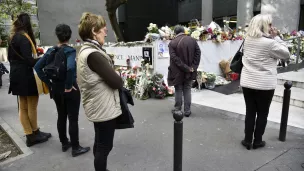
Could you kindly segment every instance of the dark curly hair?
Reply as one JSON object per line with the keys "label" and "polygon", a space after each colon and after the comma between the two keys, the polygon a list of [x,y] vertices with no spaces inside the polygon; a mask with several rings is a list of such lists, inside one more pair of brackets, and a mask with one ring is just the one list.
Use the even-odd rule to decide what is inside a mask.
{"label": "dark curly hair", "polygon": [[65,24],[60,24],[56,26],[55,32],[58,39],[60,43],[63,43],[69,41],[71,37],[72,32],[70,26],[69,26]]}
{"label": "dark curly hair", "polygon": [[30,14],[24,13],[20,13],[17,17],[17,18],[13,23],[12,29],[11,32],[11,40],[16,33],[20,32],[24,32],[28,34],[36,47],[36,41],[34,36],[32,27],[31,23],[31,19],[29,15]]}

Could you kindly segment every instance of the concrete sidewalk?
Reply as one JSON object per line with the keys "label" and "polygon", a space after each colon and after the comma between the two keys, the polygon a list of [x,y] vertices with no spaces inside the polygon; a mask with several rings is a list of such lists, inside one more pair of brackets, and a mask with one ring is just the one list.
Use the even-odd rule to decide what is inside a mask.
{"label": "concrete sidewalk", "polygon": [[[184,118],[184,156],[183,171],[190,171],[273,171],[288,168],[294,171],[304,171],[300,164],[304,163],[304,134],[296,134],[288,131],[287,142],[283,143],[277,140],[279,131],[277,128],[271,126],[267,128],[264,138],[267,142],[266,148],[257,150],[248,151],[240,145],[240,141],[244,138],[244,121],[240,119],[226,115],[214,113],[214,110],[198,105],[193,105],[193,115],[189,118]],[[109,157],[108,166],[111,171],[172,171],[173,155],[173,119],[170,110],[172,106],[172,101],[168,100],[148,100],[146,101],[135,101],[135,107],[131,107],[136,122],[134,129],[123,130],[117,131],[115,137],[114,148]],[[39,103],[39,125],[43,131],[51,132],[53,136],[48,142],[34,146],[30,149],[35,153],[29,156],[8,164],[0,168],[1,171],[94,171],[92,151],[87,154],[74,158],[71,157],[70,151],[65,153],[61,152],[61,145],[59,141],[56,126],[56,122],[57,116],[54,102],[50,100],[48,96],[41,96]],[[16,97],[7,94],[7,75],[4,82],[6,84],[4,88],[0,89],[0,117],[8,123],[18,135],[24,139],[22,129],[18,118]],[[93,146],[94,134],[93,125],[85,118],[83,109],[81,109],[79,121],[80,137],[80,143],[84,146]]]}

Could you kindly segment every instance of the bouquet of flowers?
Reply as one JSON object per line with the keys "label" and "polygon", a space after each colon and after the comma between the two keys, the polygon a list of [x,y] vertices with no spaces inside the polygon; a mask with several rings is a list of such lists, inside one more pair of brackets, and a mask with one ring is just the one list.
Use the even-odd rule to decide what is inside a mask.
{"label": "bouquet of flowers", "polygon": [[151,33],[157,33],[158,35],[159,31],[157,30],[159,30],[156,24],[150,23],[149,27],[147,28],[150,34]]}
{"label": "bouquet of flowers", "polygon": [[163,27],[162,28],[158,30],[161,37],[165,40],[169,40],[173,38],[173,31],[167,26]]}
{"label": "bouquet of flowers", "polygon": [[126,85],[126,88],[132,91],[134,91],[136,83],[136,74],[130,74],[126,76],[126,83],[125,81]]}
{"label": "bouquet of flowers", "polygon": [[164,97],[169,96],[173,95],[173,90],[169,88],[166,85],[163,80],[163,75],[161,74],[157,74],[156,72],[151,78],[149,82],[148,89],[149,96],[152,98],[156,98],[161,99],[166,98]]}
{"label": "bouquet of flowers", "polygon": [[204,72],[203,71],[202,76],[205,80],[205,87],[208,89],[213,89],[215,87],[216,75],[212,73],[208,73]]}

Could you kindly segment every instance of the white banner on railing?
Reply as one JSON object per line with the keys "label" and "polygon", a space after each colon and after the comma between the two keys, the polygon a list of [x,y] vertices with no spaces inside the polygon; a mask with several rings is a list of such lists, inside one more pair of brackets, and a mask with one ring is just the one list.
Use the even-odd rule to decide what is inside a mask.
{"label": "white banner on railing", "polygon": [[143,57],[143,50],[142,52],[143,46],[138,46],[136,47],[105,47],[106,52],[109,54],[114,54],[115,58],[114,56],[115,65],[122,66],[127,66],[127,62],[128,58],[130,60],[130,64],[132,67],[136,66],[140,67],[141,65],[141,61]]}

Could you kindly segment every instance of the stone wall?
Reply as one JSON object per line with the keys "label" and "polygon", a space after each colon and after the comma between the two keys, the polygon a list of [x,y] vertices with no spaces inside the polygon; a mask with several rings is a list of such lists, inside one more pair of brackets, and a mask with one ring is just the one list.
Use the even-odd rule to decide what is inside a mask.
{"label": "stone wall", "polygon": [[262,9],[261,13],[265,12],[264,11],[263,5],[264,6],[268,4],[272,5],[276,10],[276,12],[273,16],[273,25],[279,29],[283,32],[290,32],[298,29],[300,13],[300,0],[262,0]]}
{"label": "stone wall", "polygon": [[75,44],[76,38],[80,39],[78,32],[78,26],[80,18],[83,12],[90,12],[104,16],[107,22],[108,34],[107,41],[115,41],[115,35],[109,22],[107,13],[105,5],[105,0],[90,0],[86,1],[80,0],[38,0],[38,12],[40,31],[41,45],[52,45],[57,43],[57,39],[54,31],[57,24],[64,23],[70,25],[73,33],[70,43]]}
{"label": "stone wall", "polygon": [[237,26],[239,26],[243,27],[247,24],[249,24],[251,19],[252,19],[253,15],[254,5],[254,0],[238,0],[237,9]]}
{"label": "stone wall", "polygon": [[178,3],[178,22],[188,22],[193,19],[198,19],[200,22],[202,15],[202,0],[185,0]]}

